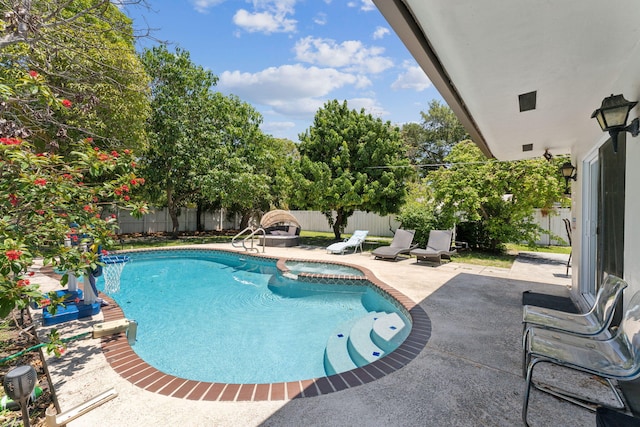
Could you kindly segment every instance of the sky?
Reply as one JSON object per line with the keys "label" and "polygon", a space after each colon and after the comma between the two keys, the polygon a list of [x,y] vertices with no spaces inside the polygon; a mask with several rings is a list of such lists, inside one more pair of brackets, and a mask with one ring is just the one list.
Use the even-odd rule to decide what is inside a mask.
{"label": "sky", "polygon": [[[399,126],[409,122],[421,122],[420,111],[427,111],[431,99],[442,99],[429,80],[370,0],[147,0],[151,10],[131,9],[125,10],[134,20],[134,28],[151,28],[153,38],[188,51],[193,62],[213,72],[220,79],[213,90],[235,95],[252,106],[264,116],[261,128],[266,134],[295,141],[312,125],[315,112],[329,100],[347,101],[349,108],[359,110],[363,108],[375,117]],[[139,43],[139,48],[149,47],[155,42],[147,38]]]}

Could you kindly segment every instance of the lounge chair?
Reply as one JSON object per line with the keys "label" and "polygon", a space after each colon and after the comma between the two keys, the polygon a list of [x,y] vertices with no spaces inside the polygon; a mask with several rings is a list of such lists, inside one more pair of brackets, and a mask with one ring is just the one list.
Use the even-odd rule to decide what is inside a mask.
{"label": "lounge chair", "polygon": [[627,409],[625,404],[612,381],[631,381],[640,377],[640,291],[632,297],[621,323],[614,336],[606,341],[535,327],[529,330],[530,335],[527,345],[527,351],[531,356],[531,360],[527,367],[527,372],[522,414],[523,422],[528,426],[527,415],[531,385],[542,391],[594,411],[601,402],[596,402],[584,396],[579,396],[566,391],[536,383],[532,381],[535,365],[544,362],[600,377],[606,380],[622,408]]}
{"label": "lounge chair", "polygon": [[614,316],[615,308],[622,297],[623,291],[627,286],[626,282],[614,275],[607,274],[597,293],[593,307],[585,314],[575,314],[562,311],[528,305],[523,306],[523,374],[527,375],[526,370],[529,360],[527,349],[530,329],[535,327],[565,332],[575,335],[589,337],[600,337],[608,328]]}
{"label": "lounge chair", "polygon": [[398,229],[395,233],[392,241],[389,246],[382,246],[375,249],[372,253],[376,259],[390,259],[394,260],[401,254],[408,254],[411,250],[416,248],[418,245],[412,245],[413,237],[414,239],[415,230],[410,230]]}
{"label": "lounge chair", "polygon": [[356,230],[350,238],[346,239],[342,242],[333,243],[326,248],[327,252],[337,254],[344,254],[347,249],[354,247],[354,254],[359,248],[362,254],[363,248],[362,246],[368,233],[368,230]]}
{"label": "lounge chair", "polygon": [[455,253],[456,249],[451,249],[452,237],[452,230],[430,230],[429,239],[427,243],[426,249],[417,248],[410,251],[410,255],[416,256],[418,262],[422,260],[433,262],[441,263],[442,258],[450,259],[451,255]]}

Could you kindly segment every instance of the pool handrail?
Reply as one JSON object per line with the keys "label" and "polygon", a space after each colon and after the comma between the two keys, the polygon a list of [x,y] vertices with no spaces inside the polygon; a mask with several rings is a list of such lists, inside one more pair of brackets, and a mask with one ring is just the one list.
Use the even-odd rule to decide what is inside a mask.
{"label": "pool handrail", "polygon": [[[252,232],[242,240],[242,247],[247,251],[252,251],[261,252],[258,248],[254,247],[254,236],[261,232],[263,237],[262,253],[266,252],[265,251],[265,247],[266,231],[261,227],[254,230],[250,225],[233,237],[232,242],[232,247],[240,247],[240,245],[236,243],[236,240],[250,230]],[[250,246],[246,246],[248,241],[250,242]]]}

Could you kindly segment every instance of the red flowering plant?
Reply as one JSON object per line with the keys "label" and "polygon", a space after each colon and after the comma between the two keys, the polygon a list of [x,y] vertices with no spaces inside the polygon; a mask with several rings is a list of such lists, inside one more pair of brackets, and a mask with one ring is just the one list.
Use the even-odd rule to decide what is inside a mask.
{"label": "red flowering plant", "polygon": [[[44,265],[52,265],[61,271],[73,272],[79,275],[98,266],[100,254],[85,250],[88,244],[95,243],[108,249],[112,244],[117,221],[105,211],[114,211],[116,207],[130,211],[133,216],[139,217],[148,211],[146,203],[129,196],[134,189],[143,183],[135,174],[134,155],[129,149],[115,155],[112,148],[103,152],[88,138],[70,144],[65,156],[50,152],[43,152],[22,138],[0,135],[0,317],[5,317],[15,308],[24,309],[31,300],[39,301],[44,298],[30,274],[35,258],[42,258]],[[30,88],[45,86],[39,74],[26,72],[13,90],[22,83]],[[40,96],[50,99],[52,108],[67,108],[49,91],[40,88]],[[53,311],[60,302],[49,297]],[[65,239],[74,237],[74,245],[64,245]],[[66,285],[67,273],[62,276],[61,285]]]}

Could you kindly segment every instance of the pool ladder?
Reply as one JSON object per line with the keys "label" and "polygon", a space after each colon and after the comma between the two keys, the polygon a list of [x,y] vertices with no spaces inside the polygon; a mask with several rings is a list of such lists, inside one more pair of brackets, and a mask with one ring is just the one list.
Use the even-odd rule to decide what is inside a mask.
{"label": "pool ladder", "polygon": [[[256,235],[260,233],[262,234],[263,241],[262,250],[263,254],[265,251],[266,231],[261,227],[254,230],[252,227],[247,227],[232,238],[232,246],[237,247],[243,247],[247,251],[252,251],[261,252],[258,248],[253,245],[256,239]],[[247,236],[243,238],[241,242],[236,241],[247,232],[251,232]]]}

